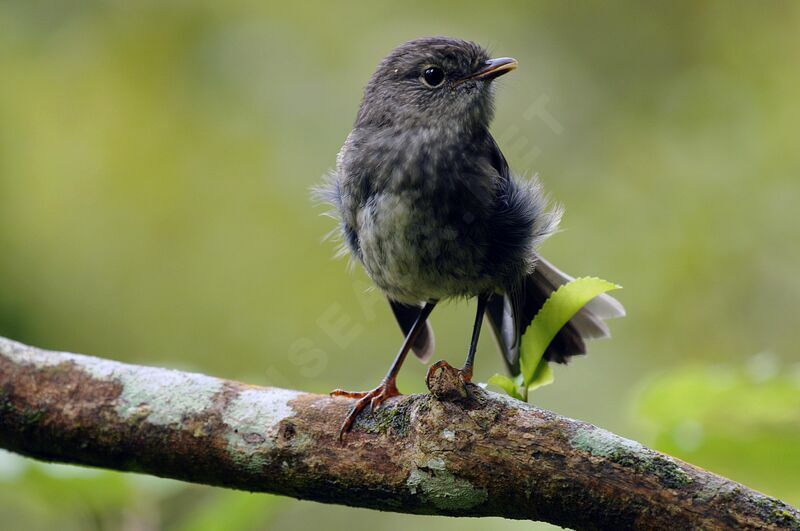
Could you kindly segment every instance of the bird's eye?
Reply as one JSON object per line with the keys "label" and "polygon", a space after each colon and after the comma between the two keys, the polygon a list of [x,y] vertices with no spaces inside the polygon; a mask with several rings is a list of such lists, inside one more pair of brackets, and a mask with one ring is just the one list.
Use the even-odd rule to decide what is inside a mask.
{"label": "bird's eye", "polygon": [[443,83],[445,76],[444,72],[441,68],[434,66],[430,66],[424,70],[422,75],[422,79],[427,86],[432,87],[437,87]]}

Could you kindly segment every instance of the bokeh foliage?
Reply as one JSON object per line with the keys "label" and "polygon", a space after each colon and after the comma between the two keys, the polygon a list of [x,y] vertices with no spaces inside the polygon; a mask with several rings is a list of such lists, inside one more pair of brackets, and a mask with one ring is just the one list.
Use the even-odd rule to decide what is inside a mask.
{"label": "bokeh foliage", "polygon": [[[361,271],[349,272],[320,238],[333,227],[308,200],[308,189],[329,169],[352,123],[363,86],[377,61],[397,43],[421,35],[446,34],[472,39],[520,60],[520,69],[501,79],[494,133],[516,171],[539,174],[553,197],[567,207],[562,231],[543,247],[550,260],[576,275],[596,275],[621,283],[629,317],[612,324],[614,340],[592,344],[589,356],[557,371],[556,384],[536,392],[536,403],[650,443],[797,504],[800,499],[787,465],[798,461],[797,416],[773,414],[793,405],[800,388],[789,375],[768,384],[733,375],[733,387],[711,400],[714,382],[768,350],[785,373],[796,374],[800,295],[799,140],[800,106],[800,4],[789,2],[513,2],[297,3],[281,2],[2,0],[0,15],[0,334],[42,346],[132,361],[194,369],[220,376],[323,392],[335,387],[370,388],[384,372],[400,340],[387,308]],[[137,528],[211,529],[222,522],[239,529],[322,525],[374,530],[412,524],[467,529],[480,523],[374,513],[119,475],[33,465],[3,454],[0,464],[0,514],[10,528]],[[467,347],[472,305],[458,303],[438,309],[433,317],[441,356],[459,363]],[[502,368],[490,337],[482,338],[476,376],[484,380]],[[425,367],[409,364],[401,376],[401,389],[420,392]],[[676,429],[703,434],[701,445],[689,450],[670,438]],[[520,524],[494,521],[497,528]]]}
{"label": "bokeh foliage", "polygon": [[774,356],[768,353],[760,353],[741,366],[721,365],[688,366],[648,382],[636,407],[644,428],[649,429],[649,437],[658,448],[690,462],[732,477],[738,477],[752,487],[764,491],[777,491],[790,500],[800,500],[800,451],[800,370],[780,366]]}

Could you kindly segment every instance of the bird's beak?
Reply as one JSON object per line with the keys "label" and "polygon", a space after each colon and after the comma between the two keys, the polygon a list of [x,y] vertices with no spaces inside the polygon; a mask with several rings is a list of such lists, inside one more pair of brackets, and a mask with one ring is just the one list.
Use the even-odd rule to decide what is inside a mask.
{"label": "bird's beak", "polygon": [[475,72],[465,79],[479,79],[488,81],[496,78],[517,68],[518,64],[518,61],[509,57],[503,57],[488,60]]}

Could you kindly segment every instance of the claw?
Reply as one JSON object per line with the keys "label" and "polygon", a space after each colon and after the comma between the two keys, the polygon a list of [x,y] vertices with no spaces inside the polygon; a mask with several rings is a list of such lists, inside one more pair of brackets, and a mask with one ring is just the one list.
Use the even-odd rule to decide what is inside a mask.
{"label": "claw", "polygon": [[469,394],[467,384],[471,382],[472,374],[471,369],[457,369],[451,366],[445,361],[439,361],[431,366],[428,370],[426,377],[426,384],[431,393],[437,398],[447,400],[454,400],[466,398]]}
{"label": "claw", "polygon": [[375,410],[380,404],[383,401],[378,399],[380,398],[377,395],[370,400],[370,406],[371,410]]}
{"label": "claw", "polygon": [[426,376],[426,381],[430,388],[431,380],[438,370],[444,370],[450,373],[456,373],[461,381],[465,383],[471,383],[473,372],[471,369],[456,369],[453,367],[445,360],[440,360],[429,367]]}
{"label": "claw", "polygon": [[337,389],[330,393],[331,396],[341,396],[351,398],[357,398],[358,400],[353,406],[342,424],[339,434],[340,441],[343,440],[345,433],[349,432],[358,416],[368,405],[373,411],[389,398],[402,394],[398,390],[394,381],[384,381],[379,386],[372,390],[367,392],[350,392]]}

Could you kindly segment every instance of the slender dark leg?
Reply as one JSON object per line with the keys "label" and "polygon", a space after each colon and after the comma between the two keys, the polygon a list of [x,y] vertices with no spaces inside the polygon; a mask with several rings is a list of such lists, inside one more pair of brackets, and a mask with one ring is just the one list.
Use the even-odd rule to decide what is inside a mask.
{"label": "slender dark leg", "polygon": [[473,374],[473,364],[481,329],[482,324],[487,304],[491,294],[485,294],[478,297],[476,317],[473,328],[472,336],[466,360],[462,369],[465,381],[470,382]]}
{"label": "slender dark leg", "polygon": [[[473,367],[474,359],[480,334],[481,327],[488,302],[492,294],[483,294],[478,297],[478,303],[475,321],[471,340],[466,360],[463,368],[457,371],[464,383],[470,383],[473,375]],[[452,370],[451,366],[445,361],[441,360],[429,367],[426,379],[429,389],[431,389],[432,379],[440,369],[447,369]]]}
{"label": "slender dark leg", "polygon": [[340,439],[350,430],[354,422],[362,410],[368,405],[374,409],[387,399],[400,394],[396,386],[396,379],[399,371],[412,345],[422,329],[428,317],[436,304],[436,301],[426,303],[412,326],[388,372],[379,386],[369,392],[350,392],[337,389],[331,392],[331,396],[342,396],[359,399],[348,414],[340,429]]}

